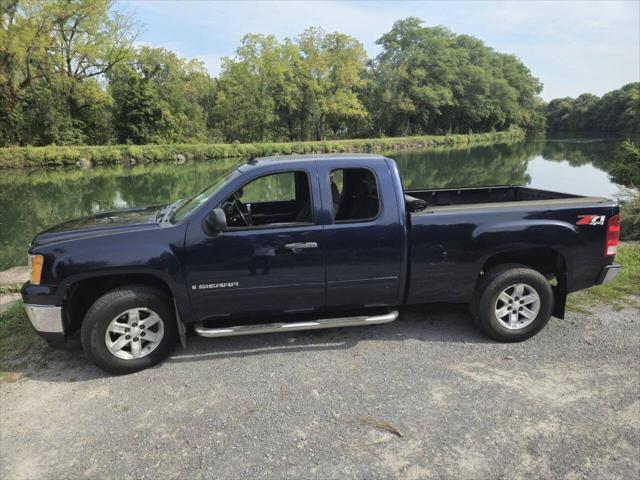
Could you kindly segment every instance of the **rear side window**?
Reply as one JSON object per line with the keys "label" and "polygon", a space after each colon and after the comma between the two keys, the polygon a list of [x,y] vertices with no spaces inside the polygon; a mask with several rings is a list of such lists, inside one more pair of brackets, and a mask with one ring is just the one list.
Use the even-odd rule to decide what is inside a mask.
{"label": "rear side window", "polygon": [[336,223],[373,220],[377,217],[380,211],[380,203],[377,179],[371,170],[363,168],[334,169],[330,175],[330,184],[333,207],[333,218]]}

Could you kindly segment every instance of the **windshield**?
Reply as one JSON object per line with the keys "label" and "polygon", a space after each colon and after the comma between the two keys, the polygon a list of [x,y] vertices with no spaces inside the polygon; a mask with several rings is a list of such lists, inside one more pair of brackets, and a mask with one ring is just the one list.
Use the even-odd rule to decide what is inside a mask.
{"label": "windshield", "polygon": [[174,223],[184,218],[194,210],[205,202],[218,191],[218,189],[228,181],[240,174],[240,171],[234,166],[233,168],[221,176],[217,178],[213,184],[201,192],[182,203],[175,211],[171,217],[171,222]]}

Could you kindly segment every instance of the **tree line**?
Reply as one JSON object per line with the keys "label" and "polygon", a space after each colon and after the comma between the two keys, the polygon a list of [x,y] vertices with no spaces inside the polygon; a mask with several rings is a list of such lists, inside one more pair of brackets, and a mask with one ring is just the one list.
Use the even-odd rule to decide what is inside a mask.
{"label": "tree line", "polygon": [[548,103],[546,111],[548,128],[552,131],[559,131],[574,132],[579,131],[640,133],[640,81],[626,85],[620,88],[607,93],[601,97],[588,93],[583,94],[575,98],[568,97],[555,99]]}
{"label": "tree line", "polygon": [[135,18],[116,9],[112,0],[0,0],[0,145],[77,145],[272,142],[501,131],[511,129],[544,130],[548,109],[539,96],[543,85],[516,56],[497,52],[475,37],[455,34],[443,26],[425,27],[420,19],[410,17],[396,22],[390,31],[378,38],[381,53],[370,60],[361,42],[348,35],[310,27],[296,37],[279,40],[271,35],[247,34],[232,57],[223,59],[220,73],[214,79],[198,59],[185,59],[166,49],[135,45],[141,28]]}
{"label": "tree line", "polygon": [[380,136],[501,131],[514,127],[537,128],[544,124],[544,106],[537,95],[543,86],[515,56],[498,53],[473,36],[455,34],[444,27],[426,27],[416,18],[401,19],[377,41],[383,51],[375,58],[369,59],[361,42],[348,35],[309,28],[296,37],[280,41],[271,35],[246,34],[233,57],[223,59],[221,73],[214,79],[200,60],[187,60],[166,49],[134,45],[141,28],[135,19],[117,10],[110,0],[2,0],[0,47],[0,145],[141,144],[147,143],[244,142],[307,140]]}

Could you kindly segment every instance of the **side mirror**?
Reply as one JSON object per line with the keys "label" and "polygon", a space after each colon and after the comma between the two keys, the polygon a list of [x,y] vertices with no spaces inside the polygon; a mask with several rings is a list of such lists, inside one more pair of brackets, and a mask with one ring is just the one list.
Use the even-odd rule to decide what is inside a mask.
{"label": "side mirror", "polygon": [[207,230],[211,233],[218,233],[222,232],[227,231],[227,225],[226,216],[222,208],[215,208],[210,212],[205,219],[205,223]]}

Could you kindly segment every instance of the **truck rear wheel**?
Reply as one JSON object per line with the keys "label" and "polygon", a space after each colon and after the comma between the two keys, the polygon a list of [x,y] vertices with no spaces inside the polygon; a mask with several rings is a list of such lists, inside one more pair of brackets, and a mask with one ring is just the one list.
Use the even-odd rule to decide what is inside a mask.
{"label": "truck rear wheel", "polygon": [[471,304],[471,314],[477,324],[487,335],[496,340],[506,342],[513,342],[520,341],[530,338],[539,332],[549,321],[553,308],[554,297],[551,286],[546,278],[539,272],[519,264],[506,264],[491,269],[480,279]]}
{"label": "truck rear wheel", "polygon": [[130,373],[145,369],[162,361],[170,354],[177,341],[177,330],[174,309],[167,296],[157,289],[145,286],[127,286],[112,290],[98,298],[86,313],[81,330],[81,341],[85,353],[94,364],[110,373],[121,374]]}

